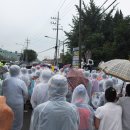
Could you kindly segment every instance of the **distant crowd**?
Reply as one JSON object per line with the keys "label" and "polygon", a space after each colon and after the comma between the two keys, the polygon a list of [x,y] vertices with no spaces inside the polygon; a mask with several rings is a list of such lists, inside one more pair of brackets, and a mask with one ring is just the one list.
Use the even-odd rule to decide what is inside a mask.
{"label": "distant crowd", "polygon": [[30,130],[130,130],[130,84],[123,81],[115,77],[106,74],[102,71],[93,70],[90,72],[89,70],[79,69],[74,68],[71,66],[66,66],[61,69],[56,68],[53,72],[51,68],[46,67],[42,67],[38,65],[29,69],[25,67],[20,68],[20,67],[16,65],[8,66],[6,65],[2,67],[7,71],[2,74],[1,73],[0,88],[0,130],[20,130],[22,129],[24,117],[23,116],[25,111],[29,111],[26,106],[28,105],[33,112],[31,117]]}

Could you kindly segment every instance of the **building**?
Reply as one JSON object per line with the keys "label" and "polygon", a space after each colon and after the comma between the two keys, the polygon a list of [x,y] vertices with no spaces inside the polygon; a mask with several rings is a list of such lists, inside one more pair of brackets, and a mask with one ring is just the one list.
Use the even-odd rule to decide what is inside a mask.
{"label": "building", "polygon": [[13,52],[5,50],[4,50],[0,48],[0,60],[11,61],[19,61],[21,54],[21,53],[16,52],[18,51]]}

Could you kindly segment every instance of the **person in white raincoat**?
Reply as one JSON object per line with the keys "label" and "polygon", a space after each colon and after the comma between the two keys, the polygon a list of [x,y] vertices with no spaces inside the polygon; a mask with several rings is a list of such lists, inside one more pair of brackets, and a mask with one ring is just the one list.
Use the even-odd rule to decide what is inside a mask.
{"label": "person in white raincoat", "polygon": [[49,101],[46,102],[37,106],[34,110],[31,120],[31,123],[30,130],[78,130],[79,121],[79,117],[78,112],[76,106],[73,105],[67,102],[66,101],[66,97],[68,90],[68,85],[67,80],[64,76],[60,75],[54,75],[49,81],[49,86],[48,90],[49,94]]}
{"label": "person in white raincoat", "polygon": [[30,82],[29,76],[27,72],[27,69],[25,68],[21,68],[21,70],[20,79],[24,81],[27,87],[29,86],[31,81]]}
{"label": "person in white raincoat", "polygon": [[[107,89],[111,87],[114,87],[112,79],[107,79],[104,83],[103,87],[104,91],[105,92],[106,90]],[[107,102],[105,98],[105,94],[104,92],[99,98],[99,102],[98,103],[97,102],[98,106],[102,106]]]}
{"label": "person in white raincoat", "polygon": [[81,84],[75,88],[72,95],[72,101],[70,101],[78,107],[78,108],[80,119],[80,121],[79,130],[93,130],[94,122],[94,111],[92,107],[88,104],[89,102],[89,97],[86,89],[84,85]]}
{"label": "person in white raincoat", "polygon": [[85,78],[88,79],[88,86],[86,86],[87,91],[90,99],[91,99],[92,86],[92,83],[90,79],[90,72],[89,71],[85,71],[84,74]]}
{"label": "person in white raincoat", "polygon": [[28,99],[27,98],[27,88],[25,83],[23,82],[25,81],[20,80],[19,77],[20,71],[20,67],[16,65],[12,65],[10,68],[10,75],[11,77],[3,81],[2,87],[3,91],[3,96],[5,96],[7,100],[7,104],[11,107],[14,113],[14,119],[13,123],[12,130],[21,130],[22,128],[23,122],[23,118],[24,104],[24,100]]}
{"label": "person in white raincoat", "polygon": [[42,82],[38,84],[34,87],[33,92],[31,98],[31,103],[33,108],[34,108],[38,105],[47,101],[48,99],[48,82],[49,80],[52,76],[52,72],[49,70],[44,70],[43,69],[41,78]]}
{"label": "person in white raincoat", "polygon": [[8,67],[9,66],[5,65],[2,67],[7,71],[1,76],[3,76],[3,80],[5,80],[5,79],[10,77],[10,75],[8,71],[9,71],[8,68]]}

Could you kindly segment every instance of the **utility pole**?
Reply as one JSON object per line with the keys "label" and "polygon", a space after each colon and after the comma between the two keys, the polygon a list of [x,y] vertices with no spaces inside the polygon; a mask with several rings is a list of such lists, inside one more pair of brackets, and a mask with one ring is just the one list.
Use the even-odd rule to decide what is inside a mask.
{"label": "utility pole", "polygon": [[55,63],[54,63],[57,67],[58,63],[58,43],[59,39],[58,41],[59,30],[62,30],[62,28],[59,28],[59,24],[60,26],[59,22],[60,18],[59,20],[59,11],[58,14],[57,18],[53,17],[50,18],[57,21],[55,22],[51,22],[51,24],[57,25],[55,26],[57,27],[52,29],[57,31],[56,34],[56,41],[55,52],[54,59]]}
{"label": "utility pole", "polygon": [[82,6],[81,8],[82,4],[82,0],[79,0],[79,66],[81,69],[81,61],[82,53],[81,48],[82,50],[81,37],[81,10]]}
{"label": "utility pole", "polygon": [[26,44],[26,49],[28,49],[28,48],[30,41],[27,37],[26,42],[27,46]]}
{"label": "utility pole", "polygon": [[[26,50],[28,50],[28,45],[29,47],[30,40],[28,38],[25,40],[26,46]],[[28,62],[28,54],[26,53],[25,57],[25,61]]]}
{"label": "utility pole", "polygon": [[64,54],[64,40],[63,42],[63,56]]}

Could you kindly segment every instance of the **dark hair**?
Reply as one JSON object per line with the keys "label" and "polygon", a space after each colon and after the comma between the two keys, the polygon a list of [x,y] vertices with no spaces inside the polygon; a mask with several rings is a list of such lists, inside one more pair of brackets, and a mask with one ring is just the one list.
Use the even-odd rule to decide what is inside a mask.
{"label": "dark hair", "polygon": [[126,89],[126,95],[130,97],[130,84],[127,84]]}
{"label": "dark hair", "polygon": [[117,98],[117,94],[115,89],[113,87],[109,87],[111,88],[106,89],[105,93],[105,97],[108,102],[115,102],[116,98]]}

